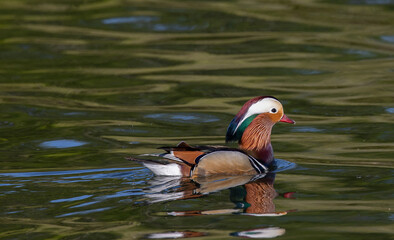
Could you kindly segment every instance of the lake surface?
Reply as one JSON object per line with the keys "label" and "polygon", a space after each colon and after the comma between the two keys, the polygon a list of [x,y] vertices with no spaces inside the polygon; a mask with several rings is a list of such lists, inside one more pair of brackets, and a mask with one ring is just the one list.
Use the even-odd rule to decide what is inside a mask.
{"label": "lake surface", "polygon": [[[389,239],[394,233],[393,193],[394,141],[394,0],[301,1],[204,1],[30,0],[0,1],[0,239],[239,239],[245,238],[308,239]],[[208,144],[223,145],[226,127],[245,101],[259,95],[272,95],[280,99],[288,116],[296,121],[297,125],[277,124],[273,130],[272,141],[280,171],[263,176],[196,180],[156,177],[140,164],[124,160],[128,156],[160,152],[157,148],[164,145],[174,145],[182,140],[192,144]]]}

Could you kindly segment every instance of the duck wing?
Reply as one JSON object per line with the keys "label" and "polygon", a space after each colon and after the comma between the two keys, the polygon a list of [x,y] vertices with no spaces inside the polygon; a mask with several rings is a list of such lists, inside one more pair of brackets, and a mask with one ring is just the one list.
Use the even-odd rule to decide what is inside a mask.
{"label": "duck wing", "polygon": [[165,153],[157,154],[144,154],[140,156],[156,157],[153,159],[145,159],[129,158],[127,159],[140,162],[157,175],[183,176],[187,177],[192,176],[227,175],[253,175],[267,172],[267,168],[256,159],[242,151],[238,149],[221,146],[191,146],[184,142],[180,142],[176,147],[162,147],[158,149],[165,150]]}

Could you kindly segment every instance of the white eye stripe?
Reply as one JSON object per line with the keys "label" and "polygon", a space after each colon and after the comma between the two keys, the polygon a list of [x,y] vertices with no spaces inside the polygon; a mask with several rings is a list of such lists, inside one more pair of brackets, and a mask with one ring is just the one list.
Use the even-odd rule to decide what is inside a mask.
{"label": "white eye stripe", "polygon": [[244,120],[253,115],[258,114],[269,112],[274,108],[277,110],[281,107],[281,103],[277,100],[272,98],[265,98],[251,105],[245,115],[234,130],[233,134],[235,133]]}

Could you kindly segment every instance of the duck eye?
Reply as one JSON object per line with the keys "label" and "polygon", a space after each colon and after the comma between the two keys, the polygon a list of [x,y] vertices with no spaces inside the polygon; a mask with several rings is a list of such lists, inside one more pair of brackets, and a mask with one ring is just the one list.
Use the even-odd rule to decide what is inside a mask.
{"label": "duck eye", "polygon": [[272,113],[276,113],[277,111],[277,109],[276,108],[272,108],[270,112]]}

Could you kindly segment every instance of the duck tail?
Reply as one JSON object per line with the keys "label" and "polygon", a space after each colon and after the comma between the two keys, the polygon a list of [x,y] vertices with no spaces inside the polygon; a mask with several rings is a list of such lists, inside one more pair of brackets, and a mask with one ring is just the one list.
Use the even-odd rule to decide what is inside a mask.
{"label": "duck tail", "polygon": [[176,161],[177,160],[165,159],[143,159],[131,157],[126,157],[127,160],[134,161],[138,162],[142,164],[156,175],[161,176],[185,176],[187,172],[188,174],[190,171],[190,166],[182,162]]}

